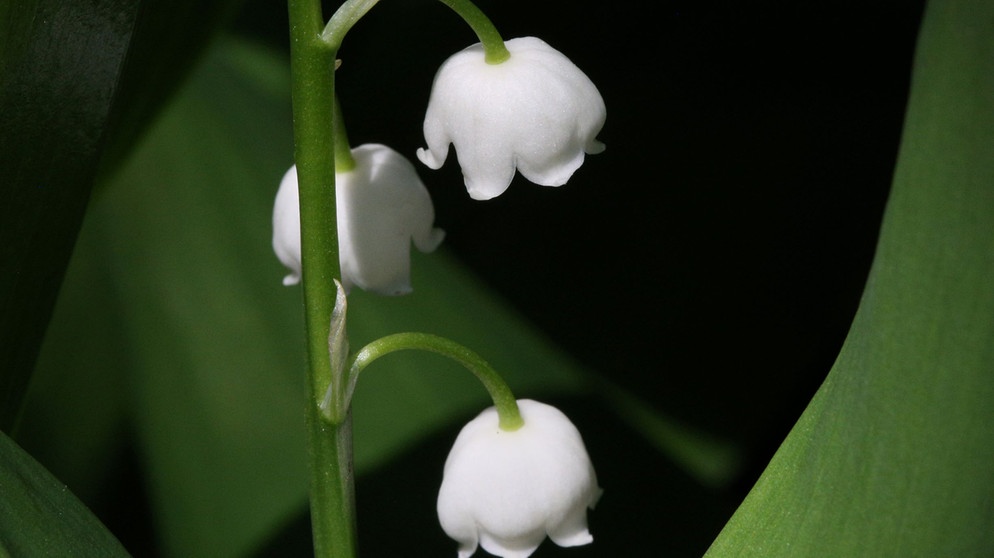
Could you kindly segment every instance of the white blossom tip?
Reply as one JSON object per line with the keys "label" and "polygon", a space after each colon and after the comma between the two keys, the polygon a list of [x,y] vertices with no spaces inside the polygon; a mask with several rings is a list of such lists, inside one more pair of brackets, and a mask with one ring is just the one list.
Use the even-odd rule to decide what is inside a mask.
{"label": "white blossom tip", "polygon": [[586,146],[585,150],[587,154],[599,154],[605,151],[606,145],[599,141],[593,140]]}
{"label": "white blossom tip", "polygon": [[480,545],[489,553],[505,558],[525,558],[534,552],[546,536],[559,546],[577,546],[591,543],[593,539],[587,528],[586,513],[596,503],[601,491],[580,434],[566,416],[554,407],[529,400],[519,400],[518,405],[525,425],[511,432],[500,430],[496,410],[491,407],[469,422],[459,434],[446,462],[437,507],[440,522],[444,531],[459,544],[458,557],[469,558]]}
{"label": "white blossom tip", "polygon": [[427,147],[418,150],[418,157],[428,168],[437,169],[445,162],[450,144],[454,146],[469,194],[473,199],[484,200],[498,196],[506,190],[516,171],[535,184],[554,186],[563,185],[583,163],[583,155],[600,153],[605,146],[595,139],[606,119],[606,108],[600,93],[590,79],[564,55],[536,37],[522,37],[504,42],[512,57],[499,64],[486,64],[481,44],[473,45],[450,57],[440,68],[435,77],[424,122],[424,134]]}
{"label": "white blossom tip", "polygon": [[413,239],[414,243],[418,250],[424,253],[430,253],[435,251],[441,244],[445,240],[446,234],[444,230],[440,228],[432,228],[428,234],[420,237],[416,237]]}
{"label": "white blossom tip", "polygon": [[421,162],[428,167],[434,170],[438,170],[444,163],[447,158],[447,153],[443,153],[440,157],[435,155],[432,151],[424,148],[418,148],[416,155]]}

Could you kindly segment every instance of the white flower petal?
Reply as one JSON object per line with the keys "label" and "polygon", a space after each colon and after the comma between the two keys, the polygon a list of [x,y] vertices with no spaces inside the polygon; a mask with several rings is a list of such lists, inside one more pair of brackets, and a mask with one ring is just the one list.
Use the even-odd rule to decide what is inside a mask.
{"label": "white flower petal", "polygon": [[357,165],[351,172],[336,174],[340,244],[340,256],[343,278],[365,290],[385,294],[404,294],[410,292],[410,247],[412,240],[420,251],[429,252],[437,248],[444,237],[442,230],[433,227],[434,212],[431,200],[411,163],[397,152],[383,145],[367,144],[351,150]]}
{"label": "white flower petal", "polygon": [[486,64],[481,44],[473,45],[450,57],[441,67],[435,77],[424,124],[427,148],[417,150],[419,159],[430,168],[437,169],[445,162],[450,144],[454,145],[469,194],[475,199],[491,199],[506,190],[517,168],[528,180],[541,185],[556,186],[563,185],[583,162],[585,153],[600,153],[605,147],[594,138],[605,123],[606,111],[603,99],[590,79],[566,57],[539,39],[526,36],[504,42],[512,56],[501,64]]}
{"label": "white flower petal", "polygon": [[600,494],[595,474],[578,431],[562,413],[553,407],[529,400],[520,400],[518,404],[525,423],[520,429],[510,432],[500,430],[495,409],[487,409],[462,429],[447,459],[437,507],[442,529],[460,544],[460,556],[470,556],[478,544],[492,554],[504,557],[525,557],[531,555],[548,533],[557,544],[573,546],[589,543],[592,539],[586,526],[586,509],[595,503]]}
{"label": "white flower petal", "polygon": [[281,263],[290,270],[283,280],[283,284],[287,286],[294,285],[301,281],[301,250],[299,204],[296,169],[293,165],[283,176],[275,200],[273,216],[273,249]]}
{"label": "white flower petal", "polygon": [[[444,231],[433,227],[434,211],[430,197],[411,163],[396,151],[380,144],[366,144],[351,150],[357,166],[353,170],[336,174],[337,212],[339,239],[339,254],[343,286],[347,292],[354,285],[365,290],[387,295],[398,295],[410,292],[410,247],[412,243],[422,252],[432,252],[444,238]],[[299,209],[296,167],[291,167],[284,177],[277,195],[273,218],[274,233],[273,246],[278,258],[290,271],[283,284],[294,284],[300,280],[301,270]]]}

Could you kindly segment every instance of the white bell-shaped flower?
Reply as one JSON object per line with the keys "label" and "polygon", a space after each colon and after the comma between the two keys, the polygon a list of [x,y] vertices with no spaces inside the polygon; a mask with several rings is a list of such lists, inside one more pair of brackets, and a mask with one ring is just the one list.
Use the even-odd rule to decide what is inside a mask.
{"label": "white bell-shaped flower", "polygon": [[583,163],[585,153],[595,154],[604,150],[604,145],[595,139],[606,119],[606,108],[600,93],[588,77],[565,56],[538,38],[525,37],[505,41],[511,58],[497,64],[485,63],[483,47],[477,43],[450,57],[441,67],[435,77],[424,124],[427,149],[418,149],[418,158],[430,168],[439,169],[446,160],[450,144],[454,145],[470,197],[483,200],[498,196],[508,188],[516,169],[529,180],[544,186],[561,186]]}
{"label": "white bell-shaped flower", "polygon": [[602,492],[580,434],[566,416],[556,408],[531,400],[519,400],[518,405],[525,424],[516,431],[502,431],[498,425],[498,414],[492,406],[466,425],[459,434],[446,462],[437,505],[439,520],[444,531],[459,544],[459,558],[472,556],[479,544],[489,553],[506,558],[523,558],[531,555],[547,535],[558,545],[566,547],[588,544],[593,540],[587,528],[586,510],[593,508]]}
{"label": "white bell-shaped flower", "polygon": [[[445,233],[434,226],[434,210],[428,191],[418,177],[414,166],[404,157],[387,146],[376,144],[365,144],[350,150],[356,164],[351,171],[336,173],[337,214],[342,282],[346,292],[354,285],[368,291],[389,295],[410,293],[410,246],[412,242],[421,252],[431,252],[441,243]],[[297,284],[302,276],[298,181],[295,165],[284,176],[276,196],[273,218],[273,247],[277,256],[290,272],[283,280],[284,285]]]}

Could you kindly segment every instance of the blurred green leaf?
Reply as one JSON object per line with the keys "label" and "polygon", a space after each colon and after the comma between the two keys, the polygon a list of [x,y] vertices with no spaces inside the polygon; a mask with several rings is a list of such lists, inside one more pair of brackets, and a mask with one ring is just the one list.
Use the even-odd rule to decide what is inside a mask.
{"label": "blurred green leaf", "polygon": [[[281,290],[279,265],[271,260],[269,245],[270,185],[278,182],[289,147],[289,112],[275,83],[242,79],[252,52],[235,47],[217,50],[168,109],[133,156],[95,202],[82,236],[95,251],[87,254],[114,271],[106,287],[116,299],[123,331],[121,345],[130,359],[131,410],[147,470],[148,482],[164,554],[186,556],[228,556],[244,554],[275,522],[302,503],[304,496],[305,444],[303,426],[299,303],[290,291]],[[265,69],[279,74],[283,71],[274,60]]]}
{"label": "blurred green leaf", "polygon": [[138,0],[90,0],[69,3],[56,0],[29,0],[0,4],[0,224],[0,361],[0,429],[10,430],[16,419],[97,172],[111,169],[126,153],[201,51],[236,0],[186,1]]}
{"label": "blurred green leaf", "polygon": [[130,355],[122,343],[124,337],[117,300],[108,288],[115,269],[101,258],[87,256],[98,249],[91,235],[82,235],[77,243],[47,332],[39,356],[17,434],[17,441],[36,459],[42,463],[92,509],[100,515],[102,502],[114,498],[117,492],[108,488],[108,482],[119,483],[112,475],[121,473],[113,466],[126,447],[128,427],[128,389],[126,383]]}
{"label": "blurred green leaf", "polygon": [[0,432],[0,490],[3,500],[0,510],[0,556],[129,556],[124,548],[68,489],[4,434]]}
{"label": "blurred green leaf", "polygon": [[0,429],[9,431],[17,418],[30,375],[83,215],[100,155],[104,129],[110,117],[112,102],[138,8],[137,0],[96,0],[69,4],[56,0],[4,3],[0,33],[0,166],[0,351]]}
{"label": "blurred green leaf", "polygon": [[167,101],[183,83],[201,57],[218,30],[229,20],[241,0],[142,0],[141,9],[129,49],[126,68],[120,79],[115,101],[115,109],[101,163],[103,173],[111,173],[125,159]]}
{"label": "blurred green leaf", "polygon": [[599,394],[613,411],[632,429],[658,450],[679,465],[702,485],[714,490],[726,488],[738,475],[744,463],[740,448],[725,440],[680,422],[654,408],[635,394],[601,377],[594,379]]}
{"label": "blurred green leaf", "polygon": [[929,2],[920,34],[900,155],[875,260],[860,307],[841,354],[826,381],[753,489],[706,555],[711,556],[896,556],[991,556],[994,551],[994,351],[994,85],[994,4],[980,0]]}

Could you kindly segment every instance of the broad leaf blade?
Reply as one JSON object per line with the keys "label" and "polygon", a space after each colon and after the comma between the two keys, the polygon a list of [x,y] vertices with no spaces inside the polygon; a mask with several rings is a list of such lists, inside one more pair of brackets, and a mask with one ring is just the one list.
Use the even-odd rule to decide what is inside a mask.
{"label": "broad leaf blade", "polygon": [[108,287],[115,271],[101,258],[90,257],[96,248],[93,235],[80,235],[39,355],[17,434],[17,442],[65,484],[98,515],[119,493],[121,469],[113,467],[128,444],[129,420],[127,376],[130,354],[122,344],[123,334],[117,300]]}
{"label": "broad leaf blade", "polygon": [[987,1],[930,2],[921,31],[901,152],[872,271],[850,334],[830,375],[741,507],[708,552],[708,556],[990,556],[994,549],[994,428],[994,287],[994,102],[994,7]]}
{"label": "broad leaf blade", "polygon": [[120,544],[70,491],[4,434],[0,432],[0,491],[3,501],[0,507],[0,555],[9,556],[84,556],[125,557],[129,555]]}
{"label": "broad leaf blade", "polygon": [[0,88],[0,267],[0,429],[9,430],[17,417],[30,375],[82,218],[96,171],[117,81],[127,50],[138,7],[138,0],[111,0],[70,3],[53,0],[14,2],[5,7]]}
{"label": "broad leaf blade", "polygon": [[[281,160],[289,154],[289,111],[268,83],[243,81],[241,61],[254,55],[241,48],[217,50],[188,84],[94,204],[83,234],[92,236],[93,256],[117,271],[108,286],[118,301],[125,349],[129,352],[132,411],[164,554],[183,556],[233,556],[245,554],[278,521],[304,501],[306,443],[303,437],[302,377],[298,373],[300,324],[299,305],[282,298],[279,263],[272,261],[269,247],[270,181],[279,181]],[[266,70],[280,71],[274,62]],[[265,280],[276,273],[276,282]]]}
{"label": "broad leaf blade", "polygon": [[0,429],[8,430],[14,425],[96,175],[111,169],[123,158],[161,105],[183,77],[236,0],[162,2],[154,0],[92,0],[68,3],[55,0],[31,0],[0,5],[0,224]]}
{"label": "broad leaf blade", "polygon": [[129,47],[127,62],[116,97],[110,136],[101,163],[103,173],[111,173],[125,159],[167,101],[183,83],[218,31],[229,20],[240,0],[143,0],[132,41]]}

